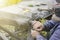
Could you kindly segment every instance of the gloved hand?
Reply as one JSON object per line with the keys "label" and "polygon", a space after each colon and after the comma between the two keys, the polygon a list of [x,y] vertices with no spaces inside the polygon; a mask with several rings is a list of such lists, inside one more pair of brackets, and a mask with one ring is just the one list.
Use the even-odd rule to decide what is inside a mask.
{"label": "gloved hand", "polygon": [[41,34],[39,32],[35,30],[31,30],[31,34],[33,38],[35,38],[39,35]]}
{"label": "gloved hand", "polygon": [[38,31],[42,31],[44,27],[43,24],[38,21],[32,21],[32,25],[34,30]]}

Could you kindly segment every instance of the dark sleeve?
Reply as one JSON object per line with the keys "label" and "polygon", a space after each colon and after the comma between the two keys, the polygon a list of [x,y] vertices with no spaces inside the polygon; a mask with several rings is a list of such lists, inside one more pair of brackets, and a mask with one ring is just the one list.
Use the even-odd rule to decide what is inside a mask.
{"label": "dark sleeve", "polygon": [[[49,39],[50,40],[60,40],[60,25],[59,28],[58,27]],[[46,40],[48,39],[43,39],[45,38],[40,35],[39,34],[36,38],[38,39],[36,40]]]}
{"label": "dark sleeve", "polygon": [[56,23],[55,21],[51,20],[47,21],[44,23],[44,30],[49,31],[50,31],[50,29],[54,27]]}
{"label": "dark sleeve", "polygon": [[40,35],[37,35],[36,38],[36,40],[47,40],[47,39]]}
{"label": "dark sleeve", "polygon": [[58,26],[58,27],[50,38],[49,40],[60,40],[60,26]]}

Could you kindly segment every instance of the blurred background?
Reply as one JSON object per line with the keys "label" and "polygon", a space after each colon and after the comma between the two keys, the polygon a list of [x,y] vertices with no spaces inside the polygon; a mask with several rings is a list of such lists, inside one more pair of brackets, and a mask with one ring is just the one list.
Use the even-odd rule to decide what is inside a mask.
{"label": "blurred background", "polygon": [[16,3],[23,1],[21,0],[0,0],[0,7],[3,7],[15,4],[18,4]]}
{"label": "blurred background", "polygon": [[[52,10],[53,6],[53,4],[56,4],[56,2],[49,0],[0,0],[0,40],[27,40],[28,39],[28,35],[30,34],[28,34],[31,29],[32,26],[28,23],[30,20],[36,20],[37,18],[41,19],[39,21],[43,23],[47,20],[43,18],[48,16],[47,15],[49,16],[51,12],[50,11]],[[43,31],[43,32],[40,33],[45,37],[46,37],[47,32]],[[50,15],[50,17],[51,17],[51,16]],[[30,39],[31,39],[31,38],[30,37]]]}

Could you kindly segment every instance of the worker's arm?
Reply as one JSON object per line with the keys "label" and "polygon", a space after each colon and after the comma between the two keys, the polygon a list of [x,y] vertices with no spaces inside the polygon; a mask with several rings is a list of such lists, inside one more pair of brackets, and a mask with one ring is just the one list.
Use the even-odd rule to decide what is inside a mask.
{"label": "worker's arm", "polygon": [[44,25],[44,30],[49,31],[50,31],[50,29],[54,27],[54,26],[58,23],[52,20],[48,20],[50,21],[46,21],[43,25]]}
{"label": "worker's arm", "polygon": [[47,21],[43,24],[38,21],[35,21],[31,24],[33,24],[33,29],[39,31],[44,30],[48,31],[55,26],[57,22],[53,21],[54,20],[50,20],[48,21]]}
{"label": "worker's arm", "polygon": [[[60,40],[60,26],[58,26],[55,31],[51,36],[49,39],[50,40]],[[40,35],[38,34],[36,37],[37,40],[42,40],[40,39],[44,40],[48,40],[46,39],[45,39]]]}

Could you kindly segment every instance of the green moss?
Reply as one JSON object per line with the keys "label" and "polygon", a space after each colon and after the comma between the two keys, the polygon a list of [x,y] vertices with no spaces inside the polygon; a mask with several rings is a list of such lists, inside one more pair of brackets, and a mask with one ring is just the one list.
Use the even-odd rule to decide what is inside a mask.
{"label": "green moss", "polygon": [[31,4],[27,6],[32,7],[34,6]]}

